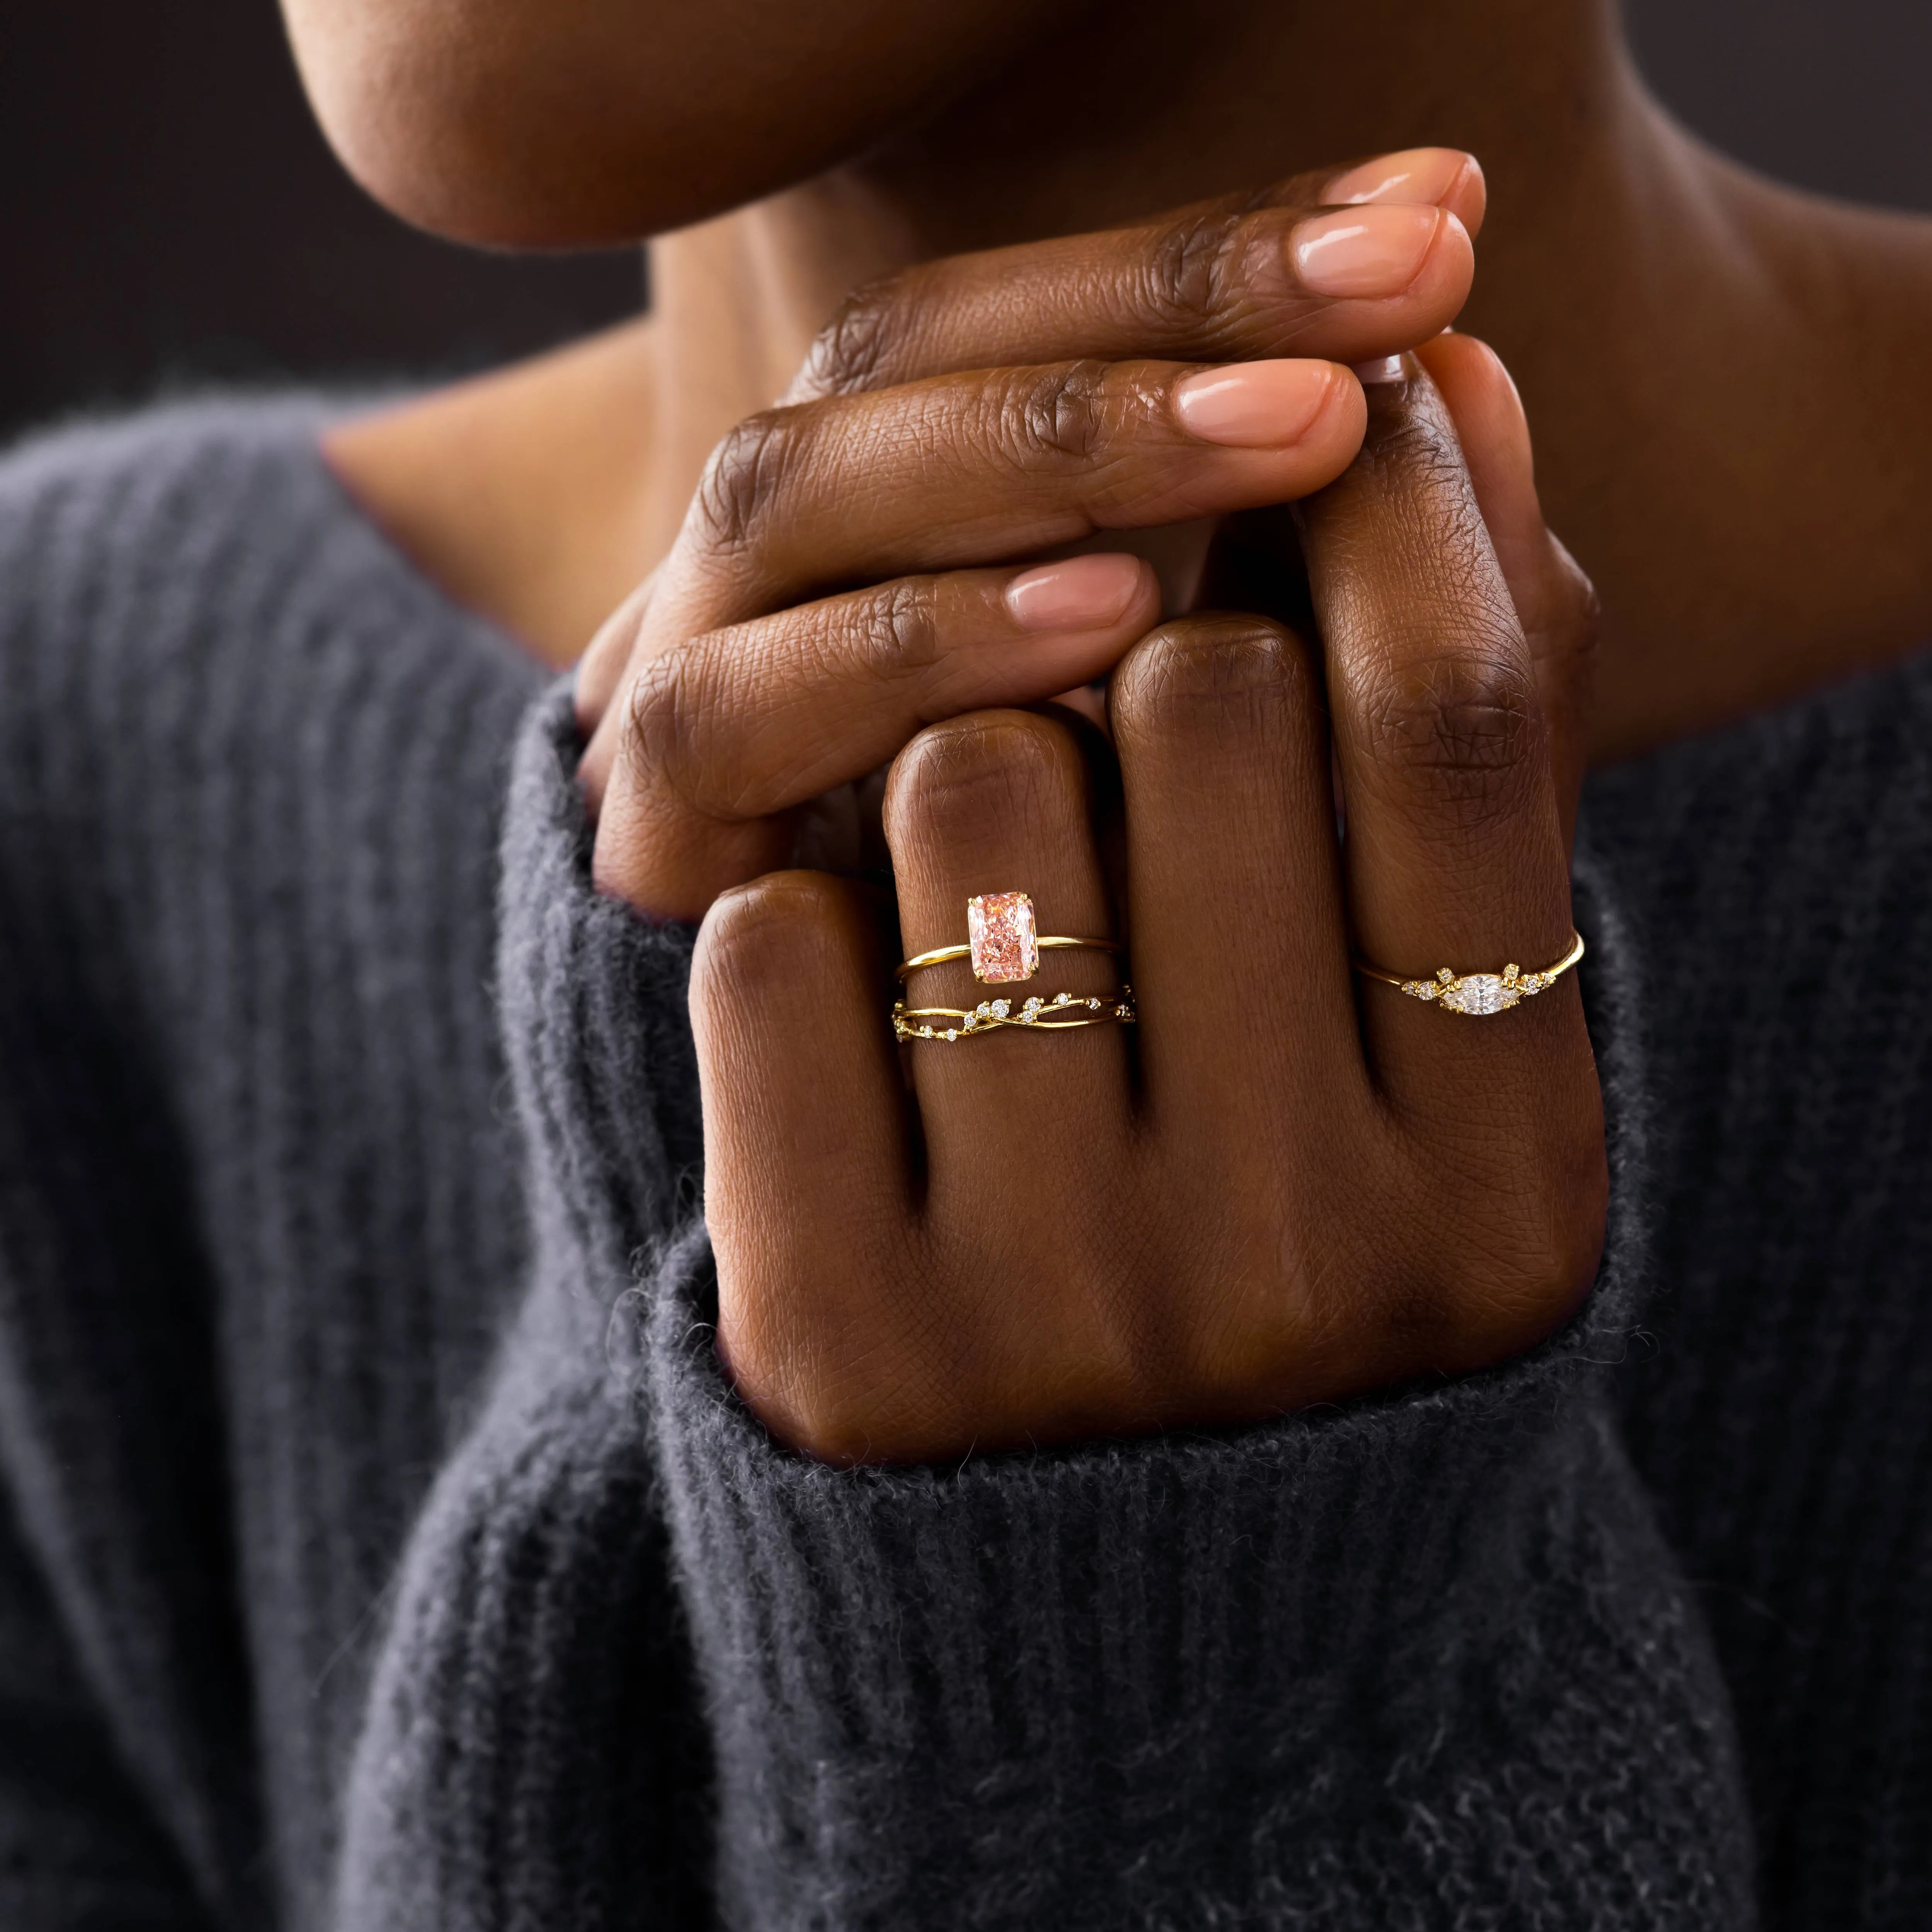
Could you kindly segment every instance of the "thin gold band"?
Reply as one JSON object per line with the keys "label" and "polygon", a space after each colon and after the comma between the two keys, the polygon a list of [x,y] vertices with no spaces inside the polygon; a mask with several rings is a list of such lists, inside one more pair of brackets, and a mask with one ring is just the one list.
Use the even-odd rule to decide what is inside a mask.
{"label": "thin gold band", "polygon": [[[950,961],[970,957],[972,948],[969,944],[956,944],[934,949],[902,962],[896,969],[896,977],[903,982],[914,971]],[[1089,949],[1118,954],[1121,949],[1117,942],[1089,938],[1040,934],[1034,942],[1038,949]]]}
{"label": "thin gold band", "polygon": [[1540,993],[1582,960],[1586,950],[1582,937],[1573,931],[1573,943],[1562,959],[1549,967],[1526,974],[1512,962],[1499,973],[1484,972],[1458,974],[1450,967],[1438,968],[1432,978],[1411,979],[1389,972],[1358,958],[1352,962],[1356,972],[1394,986],[1411,998],[1438,1004],[1443,1010],[1472,1016],[1485,1016],[1515,1006],[1522,999]]}
{"label": "thin gold band", "polygon": [[[895,1036],[898,1041],[928,1040],[950,1043],[1005,1028],[1018,1028],[1035,1031],[1068,1030],[1113,1023],[1133,1024],[1138,1018],[1131,987],[1124,982],[1112,994],[1102,996],[1079,996],[1062,992],[1050,999],[1030,995],[1016,1008],[1006,998],[986,1000],[971,1010],[940,1007],[908,1007],[902,999],[895,1003],[890,1015]],[[955,1024],[934,1025],[935,1020]]]}

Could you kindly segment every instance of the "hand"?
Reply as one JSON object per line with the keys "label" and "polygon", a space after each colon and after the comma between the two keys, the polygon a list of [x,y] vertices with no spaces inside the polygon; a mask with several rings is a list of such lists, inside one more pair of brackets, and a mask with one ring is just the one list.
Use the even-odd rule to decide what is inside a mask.
{"label": "hand", "polygon": [[[1148,226],[933,262],[858,295],[827,329],[786,402],[741,424],[715,454],[671,555],[594,644],[579,674],[579,715],[590,738],[582,776],[598,821],[598,884],[651,914],[698,918],[718,891],[795,860],[808,806],[882,766],[922,724],[980,705],[1037,701],[1101,676],[1157,618],[1160,591],[1150,566],[1130,555],[1088,555],[1026,569],[1015,565],[1109,530],[1141,530],[1288,501],[1331,481],[1360,446],[1364,398],[1345,364],[1385,355],[1439,332],[1466,297],[1482,204],[1481,176],[1466,155],[1424,149],[1180,213]],[[1320,212],[1320,203],[1374,199],[1383,205]]]}
{"label": "hand", "polygon": [[[1607,1191],[1600,1102],[1575,974],[1498,1016],[1462,1018],[1351,973],[1351,946],[1400,973],[1547,965],[1570,946],[1569,825],[1579,783],[1592,624],[1588,587],[1540,520],[1520,406],[1500,362],[1470,338],[1442,337],[1406,364],[1413,379],[1371,390],[1366,443],[1346,473],[1299,512],[1319,646],[1264,618],[1216,614],[1166,622],[1133,647],[1112,680],[1110,709],[1125,814],[1122,918],[1141,1024],[909,1046],[909,1086],[885,1023],[892,964],[862,888],[808,872],[767,877],[720,898],[700,932],[691,995],[704,1090],[707,1214],[719,1270],[721,1352],[743,1396],[781,1440],[832,1462],[935,1459],[1028,1442],[1250,1418],[1493,1362],[1533,1344],[1572,1312],[1595,1271]],[[962,938],[970,894],[1029,890],[1046,932],[1107,935],[1117,912],[1089,802],[1096,792],[1073,727],[1039,712],[993,710],[923,730],[894,762],[884,808],[906,955]],[[1113,983],[1104,955],[1057,952],[1024,990],[1095,992]],[[917,1003],[968,1006],[984,995],[960,963],[922,973]]]}

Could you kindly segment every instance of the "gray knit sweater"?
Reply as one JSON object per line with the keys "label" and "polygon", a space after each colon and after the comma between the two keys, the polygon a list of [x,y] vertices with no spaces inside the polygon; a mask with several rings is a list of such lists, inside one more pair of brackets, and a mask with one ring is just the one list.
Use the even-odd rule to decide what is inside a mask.
{"label": "gray knit sweater", "polygon": [[416,575],[338,492],[314,452],[313,412],[297,404],[203,406],[48,439],[0,464],[0,1927],[556,1932],[650,1928],[1546,1932],[1656,1928],[1924,1927],[1932,1903],[1932,1037],[1922,997],[1932,949],[1932,663],[1918,662],[1595,780],[1579,874],[1588,1000],[1610,1103],[1615,1198],[1602,1280],[1569,1330],[1501,1370],[1274,1422],[914,1470],[834,1474],[778,1450],[734,1398],[712,1354],[684,931],[651,928],[590,890],[567,698],[508,643]]}

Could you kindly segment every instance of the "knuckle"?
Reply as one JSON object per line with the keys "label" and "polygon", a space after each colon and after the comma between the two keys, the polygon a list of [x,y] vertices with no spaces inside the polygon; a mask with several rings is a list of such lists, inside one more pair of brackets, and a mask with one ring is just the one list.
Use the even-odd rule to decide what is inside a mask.
{"label": "knuckle", "polygon": [[1460,828],[1484,820],[1504,800],[1517,775],[1529,764],[1540,742],[1539,712],[1532,682],[1515,658],[1477,642],[1470,648],[1408,662],[1372,693],[1364,710],[1363,727],[1370,770],[1387,773],[1406,797],[1419,793],[1427,803],[1448,812]]}
{"label": "knuckle", "polygon": [[896,836],[912,836],[946,845],[976,846],[987,842],[990,829],[1028,821],[1054,786],[1069,777],[1068,766],[1078,756],[1062,727],[1024,713],[982,713],[928,728],[911,740],[895,761],[888,782],[886,804],[886,825]]}
{"label": "knuckle", "polygon": [[827,875],[806,872],[772,873],[724,892],[713,901],[703,921],[692,958],[692,998],[708,1004],[760,998],[766,988],[794,980],[829,947],[844,908],[837,882]]}
{"label": "knuckle", "polygon": [[868,284],[850,293],[814,340],[789,394],[793,400],[860,393],[879,386],[903,331],[907,292],[904,278],[894,276]]}
{"label": "knuckle", "polygon": [[741,549],[755,540],[796,460],[799,441],[794,416],[788,410],[775,409],[754,415],[735,424],[713,451],[705,466],[694,498],[694,511],[702,537],[711,548],[730,551]]}
{"label": "knuckle", "polygon": [[1006,448],[1017,466],[1028,471],[1077,467],[1090,464],[1104,451],[1114,428],[1106,363],[1084,359],[1042,370],[1018,371],[988,386],[994,447]]}
{"label": "knuckle", "polygon": [[1423,409],[1404,409],[1372,425],[1363,445],[1368,469],[1385,491],[1418,492],[1440,490],[1468,506],[1464,524],[1472,531],[1480,526],[1465,460],[1446,416]]}
{"label": "knuckle", "polygon": [[1204,212],[1186,217],[1162,231],[1149,254],[1142,278],[1141,298],[1149,318],[1178,334],[1186,336],[1216,317],[1229,302],[1235,260],[1240,250],[1241,214]]}
{"label": "knuckle", "polygon": [[942,644],[934,585],[928,579],[901,579],[880,586],[866,597],[858,614],[857,624],[865,658],[874,676],[892,682],[932,668],[940,656]]}
{"label": "knuckle", "polygon": [[700,656],[686,644],[661,653],[638,668],[626,700],[625,756],[648,790],[667,790],[692,804],[696,802],[695,778],[706,769],[704,723],[708,709]]}
{"label": "knuckle", "polygon": [[1282,702],[1314,702],[1316,694],[1306,651],[1286,626],[1262,616],[1218,615],[1174,621],[1160,626],[1136,646],[1115,674],[1111,702],[1118,729],[1142,736],[1160,730],[1219,734],[1234,722],[1278,708]]}

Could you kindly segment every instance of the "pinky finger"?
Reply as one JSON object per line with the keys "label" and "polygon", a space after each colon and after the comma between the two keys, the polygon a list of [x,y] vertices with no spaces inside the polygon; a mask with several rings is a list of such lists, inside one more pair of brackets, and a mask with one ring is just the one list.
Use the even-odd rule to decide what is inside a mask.
{"label": "pinky finger", "polygon": [[827,1460],[861,1459],[865,1444],[844,1441],[838,1378],[828,1364],[868,1363],[880,1327],[872,1284],[897,1279],[912,1211],[908,1105],[886,1016],[880,938],[862,888],[818,873],[772,874],[719,897],[704,920],[694,957],[690,1000],[700,1079],[706,1153],[706,1213],[718,1268],[720,1352],[741,1394],[776,1436]]}

